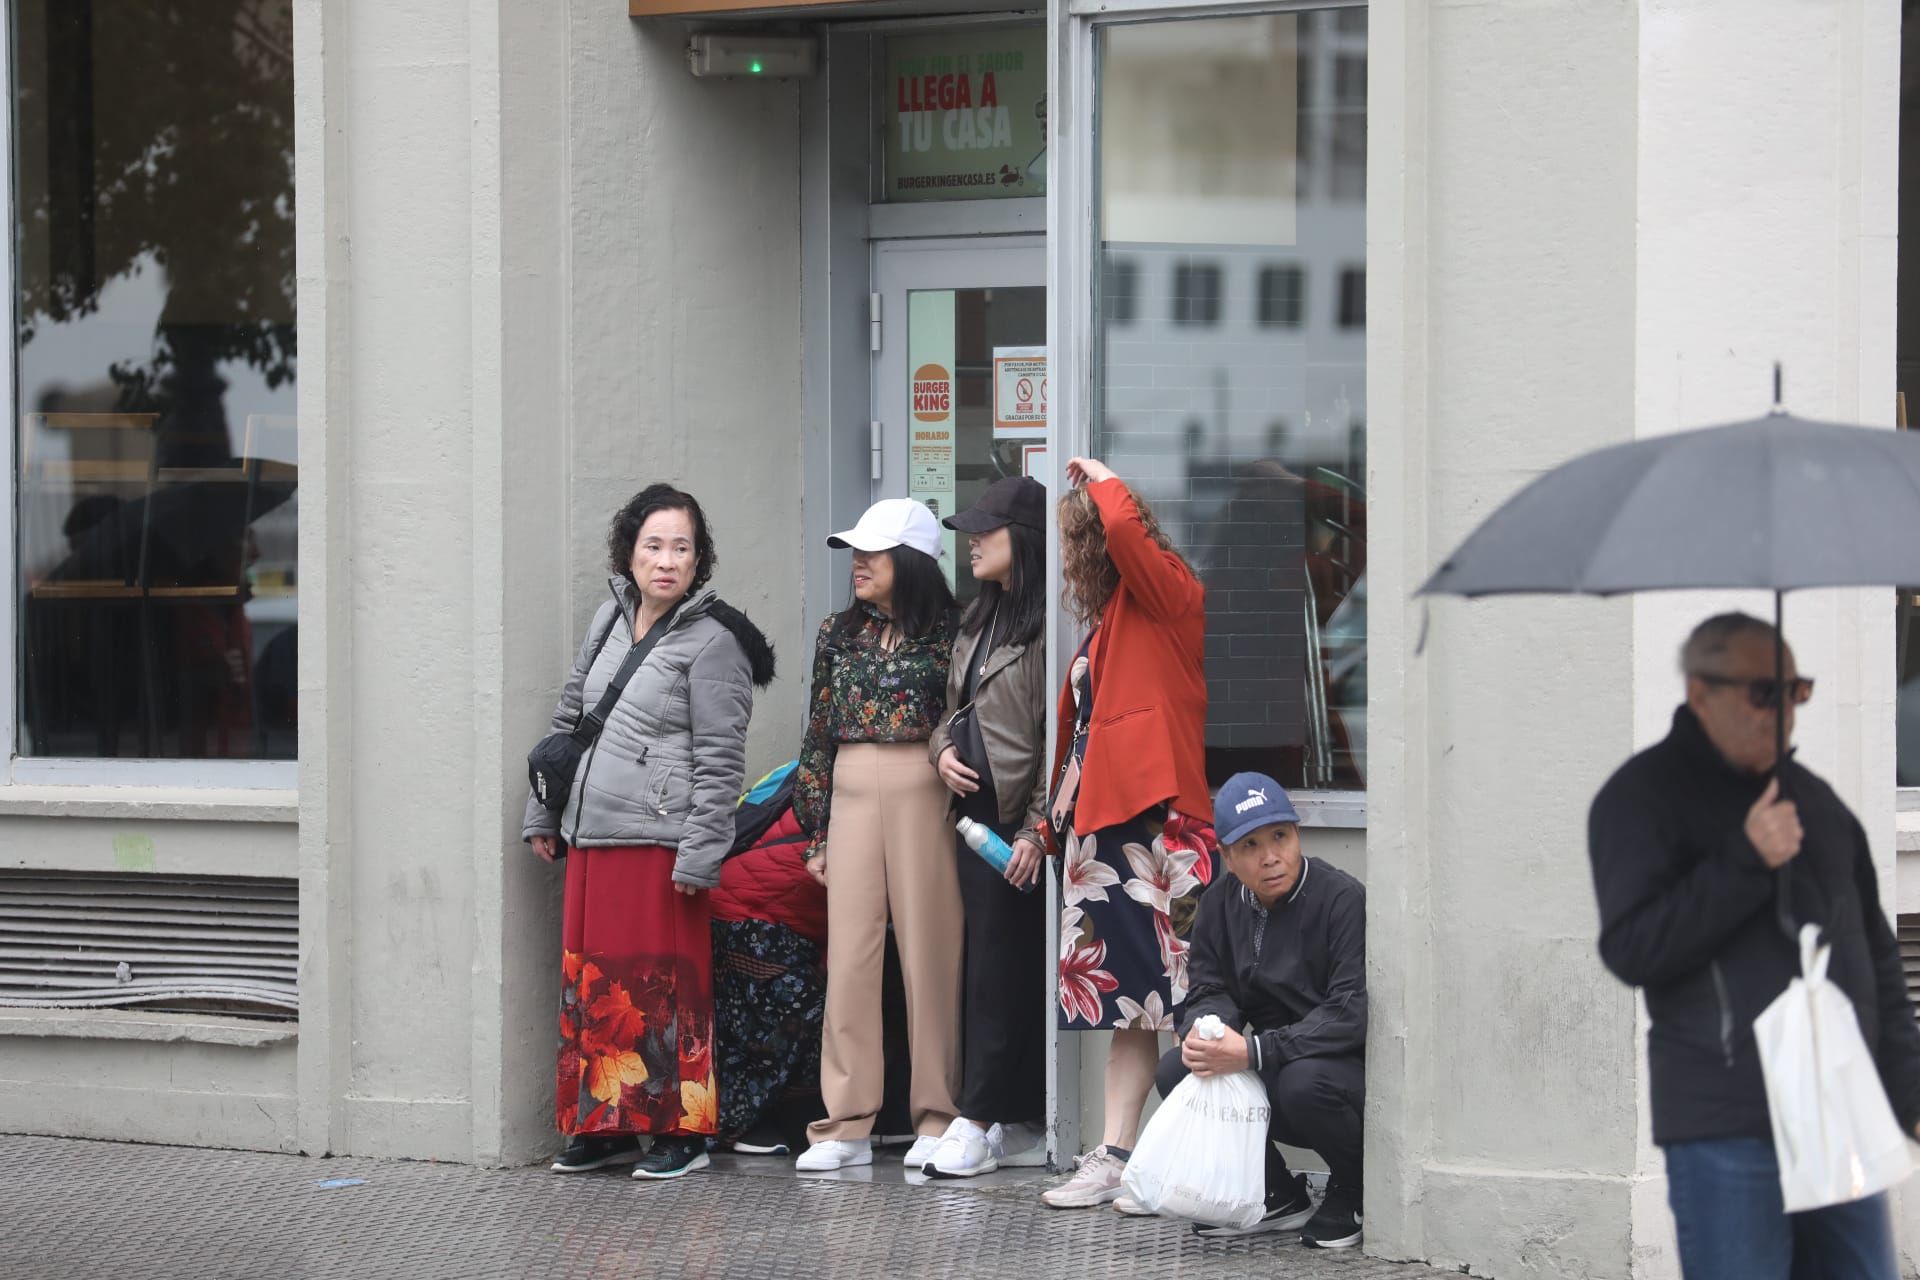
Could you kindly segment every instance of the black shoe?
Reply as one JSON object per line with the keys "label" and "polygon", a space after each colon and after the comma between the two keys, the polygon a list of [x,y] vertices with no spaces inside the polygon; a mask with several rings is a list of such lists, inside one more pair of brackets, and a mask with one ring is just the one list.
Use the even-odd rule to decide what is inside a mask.
{"label": "black shoe", "polygon": [[631,1176],[643,1180],[662,1180],[676,1178],[688,1173],[707,1168],[710,1163],[704,1138],[696,1136],[664,1136],[655,1139],[652,1148],[636,1163]]}
{"label": "black shoe", "polygon": [[551,1171],[558,1173],[584,1172],[614,1165],[631,1164],[641,1159],[641,1150],[637,1138],[632,1135],[582,1135],[574,1138],[550,1167]]}
{"label": "black shoe", "polygon": [[1225,1238],[1297,1230],[1314,1217],[1314,1209],[1305,1175],[1293,1174],[1283,1185],[1268,1192],[1265,1211],[1260,1220],[1251,1226],[1243,1228],[1194,1224],[1194,1234],[1202,1238]]}
{"label": "black shoe", "polygon": [[1301,1242],[1308,1247],[1330,1249],[1353,1247],[1359,1244],[1362,1237],[1361,1192],[1359,1187],[1350,1188],[1338,1183],[1330,1183],[1327,1193],[1318,1211],[1301,1231]]}
{"label": "black shoe", "polygon": [[733,1141],[731,1145],[733,1151],[740,1154],[766,1156],[786,1156],[791,1154],[788,1144],[773,1127],[764,1126],[754,1128]]}

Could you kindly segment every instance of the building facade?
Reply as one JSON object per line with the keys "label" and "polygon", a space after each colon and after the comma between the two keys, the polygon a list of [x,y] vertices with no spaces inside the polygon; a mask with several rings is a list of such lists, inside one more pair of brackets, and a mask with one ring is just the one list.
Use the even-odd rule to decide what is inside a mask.
{"label": "building facade", "polygon": [[[604,587],[606,519],[642,483],[668,478],[700,496],[716,526],[719,589],[776,640],[782,675],[755,705],[751,773],[796,753],[813,627],[845,598],[846,562],[823,543],[876,497],[909,495],[949,512],[1001,473],[1060,483],[1066,457],[1093,451],[1139,487],[1208,584],[1209,775],[1263,767],[1300,797],[1309,850],[1363,876],[1370,892],[1369,1251],[1499,1275],[1676,1275],[1659,1155],[1648,1142],[1637,1000],[1600,968],[1583,842],[1587,801],[1620,760],[1665,732],[1685,630],[1729,598],[1424,603],[1411,592],[1476,521],[1531,476],[1591,447],[1760,412],[1781,359],[1791,408],[1810,416],[1894,424],[1903,10],[1889,0],[1545,0],[1541,3],[1053,0],[1044,12],[899,0],[761,7],[758,0],[373,5],[362,0],[166,0],[135,19],[118,6],[10,0],[14,354],[5,634],[17,671],[0,700],[12,746],[0,788],[0,1131],[517,1165],[550,1150],[560,879],[518,841],[525,760]],[[1905,804],[1895,719],[1909,599],[1852,590],[1791,598],[1788,632],[1822,694],[1802,715],[1802,759],[1833,780],[1872,834],[1888,901],[1920,914],[1920,801]],[[1099,1127],[1099,1032],[1059,1034],[1050,1007],[1033,1012],[1053,1048],[1055,1153]]]}

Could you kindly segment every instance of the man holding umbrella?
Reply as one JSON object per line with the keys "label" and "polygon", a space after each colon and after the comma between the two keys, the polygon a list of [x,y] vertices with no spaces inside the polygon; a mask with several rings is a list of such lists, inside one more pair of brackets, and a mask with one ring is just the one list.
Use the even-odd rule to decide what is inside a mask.
{"label": "man holding umbrella", "polygon": [[[1577,457],[1535,478],[1480,524],[1420,589],[1434,595],[1586,594],[1702,589],[1762,589],[1774,592],[1774,625],[1733,613],[1700,624],[1681,652],[1687,693],[1668,738],[1629,761],[1605,786],[1590,812],[1589,853],[1600,906],[1602,959],[1615,974],[1646,993],[1653,1136],[1665,1151],[1683,1269],[1689,1280],[1884,1280],[1898,1276],[1885,1195],[1788,1216],[1753,1022],[1801,973],[1797,931],[1814,924],[1831,952],[1826,977],[1849,1001],[1899,1127],[1911,1136],[1920,1122],[1920,1041],[1862,826],[1824,782],[1789,757],[1794,709],[1813,694],[1780,636],[1784,593],[1811,587],[1887,587],[1920,584],[1920,433],[1800,419],[1783,409],[1779,365],[1774,367],[1772,411],[1757,419],[1633,439]],[[1868,1187],[1856,1152],[1854,1184]]]}
{"label": "man holding umbrella", "polygon": [[1769,623],[1732,612],[1700,623],[1681,650],[1687,696],[1666,739],[1629,760],[1602,789],[1590,810],[1589,851],[1601,917],[1600,955],[1616,977],[1643,990],[1651,1022],[1648,1043],[1654,1141],[1663,1148],[1683,1270],[1688,1279],[1822,1276],[1832,1280],[1894,1280],[1899,1274],[1885,1194],[1796,1215],[1785,1213],[1753,1021],[1800,973],[1794,926],[1818,922],[1833,952],[1828,977],[1850,998],[1895,1114],[1908,1134],[1920,1127],[1920,1044],[1897,944],[1883,911],[1865,832],[1827,783],[1780,752],[1792,731],[1795,709],[1814,691]]}

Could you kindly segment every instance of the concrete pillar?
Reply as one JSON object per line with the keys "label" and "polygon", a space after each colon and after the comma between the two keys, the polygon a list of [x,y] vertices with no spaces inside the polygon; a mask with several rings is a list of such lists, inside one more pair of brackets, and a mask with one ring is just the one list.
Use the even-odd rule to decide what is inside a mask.
{"label": "concrete pillar", "polygon": [[471,5],[472,198],[473,552],[468,589],[473,602],[475,657],[472,700],[477,748],[472,785],[474,912],[472,1059],[473,1160],[511,1166],[535,1158],[553,1147],[554,1017],[558,993],[559,877],[521,843],[527,746],[544,731],[555,694],[555,673],[569,661],[577,639],[566,574],[554,571],[566,551],[564,512],[568,488],[567,365],[566,149],[555,145],[567,125],[567,21],[561,7],[478,0]]}
{"label": "concrete pillar", "polygon": [[[1700,597],[1418,603],[1407,593],[1493,507],[1543,469],[1608,443],[1763,411],[1770,360],[1788,361],[1792,406],[1806,414],[1888,422],[1892,410],[1893,180],[1898,14],[1895,4],[1555,3],[1490,8],[1448,1],[1373,6],[1370,224],[1370,482],[1376,507],[1405,514],[1374,529],[1370,680],[1376,725],[1368,848],[1374,1026],[1370,1058],[1368,1248],[1492,1274],[1672,1275],[1661,1161],[1648,1142],[1637,1001],[1598,964],[1584,820],[1594,790],[1629,753],[1661,737],[1680,692],[1673,654],[1687,627],[1724,602]],[[1804,665],[1827,680],[1801,734],[1805,758],[1857,806],[1892,869],[1891,619],[1886,593],[1810,593],[1788,616]]]}
{"label": "concrete pillar", "polygon": [[722,554],[715,584],[780,644],[783,680],[758,700],[748,767],[764,771],[797,751],[808,656],[800,640],[799,199],[796,91],[792,84],[695,82],[684,65],[684,28],[631,22],[619,4],[544,6],[477,0],[448,12],[337,0],[299,0],[296,91],[299,124],[302,477],[302,1016],[298,1066],[302,1149],[512,1164],[551,1149],[560,879],[519,841],[527,748],[542,730],[589,618],[606,595],[605,525],[617,506],[649,480],[675,481],[704,500]]}

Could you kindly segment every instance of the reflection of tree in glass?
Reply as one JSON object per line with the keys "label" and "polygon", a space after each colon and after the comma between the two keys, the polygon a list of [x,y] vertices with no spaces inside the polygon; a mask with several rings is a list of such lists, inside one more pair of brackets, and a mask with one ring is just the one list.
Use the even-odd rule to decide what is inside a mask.
{"label": "reflection of tree in glass", "polygon": [[42,326],[67,323],[95,312],[106,284],[156,267],[166,273],[167,292],[148,359],[118,363],[111,370],[122,411],[159,413],[162,465],[205,465],[230,457],[218,364],[243,360],[275,388],[292,381],[295,371],[291,8],[288,0],[168,0],[132,5],[86,0],[24,0],[16,11],[16,116],[21,148],[18,199],[23,244],[18,303],[22,345]]}

